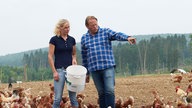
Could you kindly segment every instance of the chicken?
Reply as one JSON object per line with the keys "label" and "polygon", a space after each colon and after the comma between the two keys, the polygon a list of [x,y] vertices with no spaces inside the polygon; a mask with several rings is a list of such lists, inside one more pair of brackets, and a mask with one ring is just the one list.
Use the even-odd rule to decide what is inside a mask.
{"label": "chicken", "polygon": [[186,92],[179,87],[181,86],[178,86],[174,89],[176,89],[176,93],[179,97],[180,95],[180,98],[183,102],[188,103],[186,100],[187,96],[187,92]]}
{"label": "chicken", "polygon": [[188,78],[190,78],[189,81],[189,83],[192,79],[191,80],[192,76],[192,72],[190,71],[188,74]]}
{"label": "chicken", "polygon": [[177,71],[177,69],[173,69],[170,73],[173,73]]}
{"label": "chicken", "polygon": [[1,101],[4,102],[13,102],[15,100],[19,100],[20,96],[19,98],[18,91],[17,90],[13,90],[13,93],[11,93],[11,96],[7,96],[2,92],[0,93]]}
{"label": "chicken", "polygon": [[52,104],[47,102],[48,103],[45,103],[43,104],[43,108],[52,108]]}
{"label": "chicken", "polygon": [[51,91],[54,92],[54,86],[51,84],[49,84],[50,88]]}
{"label": "chicken", "polygon": [[153,96],[154,94],[154,98],[153,105],[152,103],[153,108],[162,108],[164,104],[163,105],[162,99],[163,101],[163,97],[161,100],[160,97],[156,89],[155,89],[153,90],[152,91]]}
{"label": "chicken", "polygon": [[187,103],[187,108],[192,108],[192,104],[190,102],[188,105]]}
{"label": "chicken", "polygon": [[171,78],[171,81],[175,82],[173,83],[179,82],[177,83],[181,83],[181,81],[183,77],[181,73],[177,74],[172,73],[170,74]]}
{"label": "chicken", "polygon": [[1,98],[2,101],[5,102],[12,102],[14,100],[13,97],[6,97],[2,94],[0,94]]}
{"label": "chicken", "polygon": [[98,105],[92,104],[93,103],[88,103],[87,108],[98,108]]}
{"label": "chicken", "polygon": [[177,103],[177,108],[187,108],[186,104],[180,101],[178,102]]}
{"label": "chicken", "polygon": [[173,102],[168,101],[166,105],[165,104],[165,108],[175,108],[173,106]]}
{"label": "chicken", "polygon": [[182,74],[184,74],[189,73],[182,69],[174,69],[169,73],[175,73],[176,71]]}
{"label": "chicken", "polygon": [[192,92],[192,84],[189,84],[187,90],[186,89],[187,94],[191,92]]}
{"label": "chicken", "polygon": [[122,105],[123,101],[122,97],[120,97],[116,100],[115,104],[115,108],[122,108]]}
{"label": "chicken", "polygon": [[140,107],[142,108],[153,108],[153,105],[144,105],[142,106]]}
{"label": "chicken", "polygon": [[63,95],[62,99],[63,103],[67,103],[66,102],[70,101],[70,98],[67,96],[64,97]]}
{"label": "chicken", "polygon": [[176,86],[175,90],[176,88],[176,94],[180,96],[181,97],[183,97],[187,95],[187,92],[186,92],[179,87],[181,86]]}
{"label": "chicken", "polygon": [[125,108],[127,107],[129,108],[133,107],[134,101],[134,97],[133,96],[129,96],[126,101],[123,102],[122,107],[126,107]]}
{"label": "chicken", "polygon": [[78,93],[76,97],[78,98],[76,99],[81,98],[84,100],[84,98],[87,96],[84,94]]}
{"label": "chicken", "polygon": [[186,98],[187,103],[192,103],[192,92],[189,92]]}
{"label": "chicken", "polygon": [[9,83],[8,85],[8,89],[12,89],[12,83]]}
{"label": "chicken", "polygon": [[159,98],[159,96],[157,90],[152,90],[152,94],[154,95],[154,98]]}
{"label": "chicken", "polygon": [[190,82],[192,81],[192,79],[187,80]]}
{"label": "chicken", "polygon": [[173,78],[177,80],[174,80],[174,83],[179,82],[177,83],[181,83],[182,77],[182,75],[177,75]]}
{"label": "chicken", "polygon": [[162,100],[159,99],[161,98],[155,98],[154,102],[153,103],[153,108],[163,108],[163,104],[164,105],[162,101]]}
{"label": "chicken", "polygon": [[189,73],[185,71],[186,70],[181,69],[177,69],[177,71],[183,74]]}
{"label": "chicken", "polygon": [[177,108],[192,108],[192,104],[190,103],[184,103],[180,101],[175,102],[177,103]]}
{"label": "chicken", "polygon": [[87,108],[87,107],[84,103],[83,99],[80,97],[76,100],[78,100],[79,107],[77,108]]}

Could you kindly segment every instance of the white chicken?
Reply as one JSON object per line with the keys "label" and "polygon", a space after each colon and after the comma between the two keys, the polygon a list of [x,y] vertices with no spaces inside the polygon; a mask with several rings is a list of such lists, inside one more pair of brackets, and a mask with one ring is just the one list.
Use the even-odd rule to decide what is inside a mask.
{"label": "white chicken", "polygon": [[178,72],[182,74],[184,74],[189,73],[182,69],[174,69],[169,73],[173,73],[177,71]]}
{"label": "white chicken", "polygon": [[176,89],[176,94],[181,97],[179,98],[183,100],[181,101],[185,101],[183,102],[187,103],[186,99],[187,95],[187,92],[186,92],[179,87],[181,86],[178,86],[174,89]]}
{"label": "white chicken", "polygon": [[7,97],[3,94],[0,94],[1,100],[4,102],[11,102],[15,100],[18,100],[20,98],[17,92],[14,91],[11,97]]}
{"label": "white chicken", "polygon": [[177,96],[178,95],[181,97],[188,95],[187,94],[185,91],[180,88],[180,86],[178,86],[174,89],[176,89]]}

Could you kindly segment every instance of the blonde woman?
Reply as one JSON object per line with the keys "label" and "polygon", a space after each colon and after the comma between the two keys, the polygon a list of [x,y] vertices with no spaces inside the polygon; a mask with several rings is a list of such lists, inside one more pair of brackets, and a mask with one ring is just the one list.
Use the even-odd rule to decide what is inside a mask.
{"label": "blonde woman", "polygon": [[[55,30],[55,36],[52,37],[49,42],[49,48],[48,57],[49,63],[53,73],[54,83],[54,97],[53,108],[60,108],[60,101],[61,103],[64,88],[66,77],[65,78],[66,72],[66,68],[70,65],[77,64],[76,57],[76,43],[75,39],[71,36],[68,35],[68,34],[70,30],[70,26],[69,21],[65,19],[61,19],[56,25]],[[72,107],[73,108],[78,108],[78,103],[76,97],[76,92],[68,91],[69,96]]]}

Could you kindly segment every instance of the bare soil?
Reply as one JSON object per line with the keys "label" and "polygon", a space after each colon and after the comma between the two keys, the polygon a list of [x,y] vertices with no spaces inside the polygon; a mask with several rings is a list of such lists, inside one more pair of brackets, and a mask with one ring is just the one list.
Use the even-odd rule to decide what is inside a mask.
{"label": "bare soil", "polygon": [[[176,101],[179,97],[176,93],[175,88],[178,84],[183,90],[186,90],[189,84],[189,78],[186,76],[184,76],[181,82],[182,83],[174,83],[170,75],[151,75],[149,76],[132,76],[121,78],[117,78],[116,76],[116,82],[115,91],[116,99],[120,97],[121,97],[125,100],[128,96],[133,96],[135,100],[134,107],[135,108],[140,108],[141,106],[145,106],[153,103],[154,99],[153,94],[152,95],[151,91],[156,89],[160,97],[164,99],[164,103],[166,103],[169,101],[173,102],[173,105],[176,106]],[[45,95],[50,93],[50,89],[49,84],[53,84],[53,81],[40,81],[36,82],[25,82],[18,84],[14,83],[13,86],[14,87],[20,86],[26,89],[31,88],[31,92],[34,96],[41,95]],[[93,104],[97,104],[97,92],[94,85],[92,80],[90,80],[90,82],[86,84],[85,89],[82,93],[86,94],[85,101],[84,99],[85,104],[91,103]],[[8,84],[0,84],[0,90],[7,88]],[[64,92],[64,96],[68,95],[67,91],[67,87],[65,86]]]}

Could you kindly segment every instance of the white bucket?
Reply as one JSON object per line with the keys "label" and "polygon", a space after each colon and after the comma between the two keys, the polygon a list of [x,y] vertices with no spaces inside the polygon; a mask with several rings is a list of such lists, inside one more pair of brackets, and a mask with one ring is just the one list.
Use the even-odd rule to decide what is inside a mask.
{"label": "white bucket", "polygon": [[66,85],[67,83],[67,89],[74,92],[78,92],[83,91],[85,86],[85,82],[87,70],[86,68],[80,65],[70,65],[72,66],[68,66],[66,70],[67,74],[66,75],[67,80]]}

